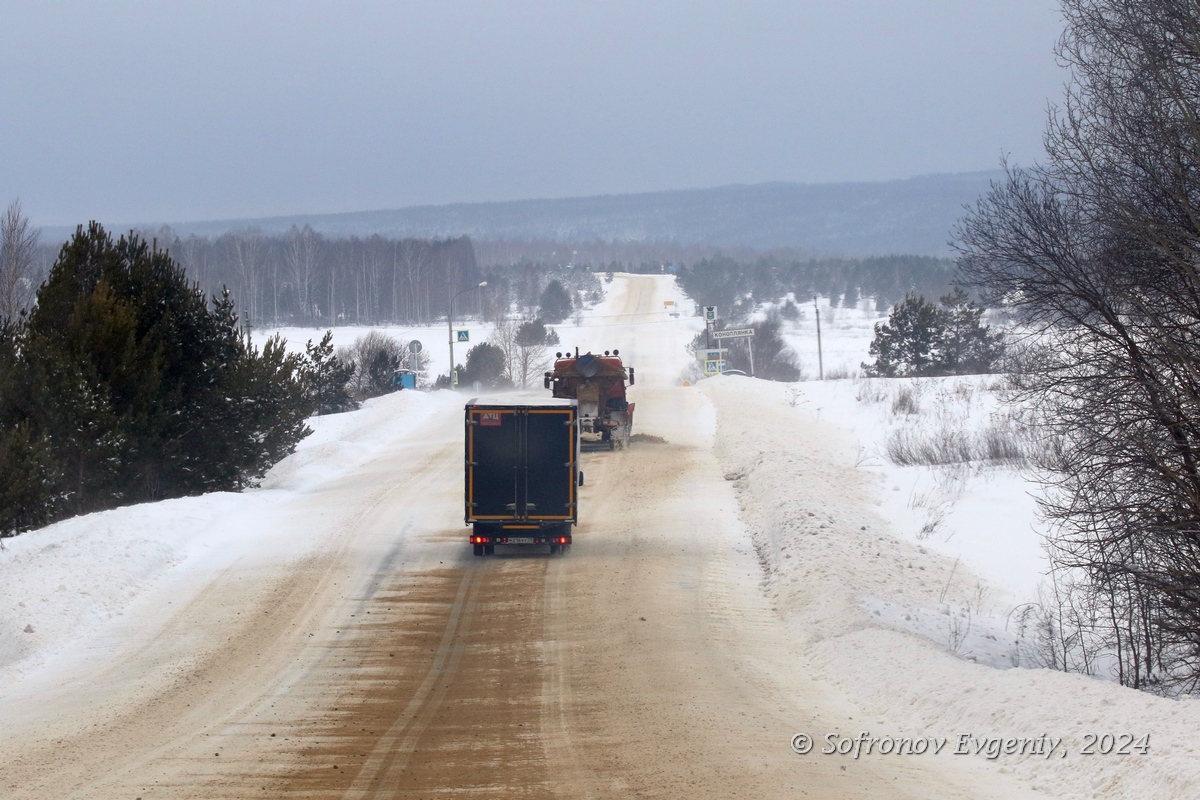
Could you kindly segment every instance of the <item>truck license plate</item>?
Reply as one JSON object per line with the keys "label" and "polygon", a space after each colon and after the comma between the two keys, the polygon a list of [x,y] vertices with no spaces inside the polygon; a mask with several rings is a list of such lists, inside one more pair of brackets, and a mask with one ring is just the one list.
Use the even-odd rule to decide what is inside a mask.
{"label": "truck license plate", "polygon": [[512,544],[533,544],[535,540],[531,537],[508,537],[507,543]]}

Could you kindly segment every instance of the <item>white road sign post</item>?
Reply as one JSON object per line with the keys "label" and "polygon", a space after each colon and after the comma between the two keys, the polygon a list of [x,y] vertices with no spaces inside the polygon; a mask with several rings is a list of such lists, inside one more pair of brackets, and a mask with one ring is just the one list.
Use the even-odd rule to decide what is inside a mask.
{"label": "white road sign post", "polygon": [[754,329],[730,329],[726,330],[714,331],[712,335],[716,339],[735,338],[750,337],[754,336]]}
{"label": "white road sign post", "polygon": [[754,335],[754,329],[730,329],[726,330],[716,331],[711,334],[713,338],[718,340],[722,339],[743,338],[747,339],[747,346],[749,355],[750,375],[754,376],[754,366],[752,348],[750,340]]}

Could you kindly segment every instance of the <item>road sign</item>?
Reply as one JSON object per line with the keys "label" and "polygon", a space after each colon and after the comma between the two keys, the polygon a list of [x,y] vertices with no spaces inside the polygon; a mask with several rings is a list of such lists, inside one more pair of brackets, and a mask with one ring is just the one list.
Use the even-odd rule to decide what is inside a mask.
{"label": "road sign", "polygon": [[422,343],[418,340],[413,340],[408,343],[408,348],[411,353],[420,353],[422,349]]}
{"label": "road sign", "polygon": [[705,318],[706,322],[714,322],[717,318],[717,306],[705,306],[704,308]]}
{"label": "road sign", "polygon": [[711,336],[715,339],[750,337],[754,336],[754,329],[729,329],[731,330],[714,331]]}
{"label": "road sign", "polygon": [[724,359],[728,352],[728,350],[724,348],[714,348],[701,351],[701,361],[706,361],[715,360],[719,361]]}
{"label": "road sign", "polygon": [[456,342],[469,342],[469,330],[456,330]]}
{"label": "road sign", "polygon": [[707,375],[713,375],[721,373],[724,367],[724,361],[718,360],[706,360],[704,363],[704,373]]}

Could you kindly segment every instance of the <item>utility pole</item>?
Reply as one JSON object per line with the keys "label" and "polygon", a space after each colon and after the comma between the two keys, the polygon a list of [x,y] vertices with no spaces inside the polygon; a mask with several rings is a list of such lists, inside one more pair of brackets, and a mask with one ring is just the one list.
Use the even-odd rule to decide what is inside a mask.
{"label": "utility pole", "polygon": [[820,319],[819,308],[817,304],[817,297],[814,297],[814,306],[816,321],[816,328],[818,349],[819,379],[823,381],[823,361],[821,339]]}
{"label": "utility pole", "polygon": [[448,369],[448,375],[451,390],[455,387],[454,376],[455,367],[454,360],[454,351],[455,335],[452,320],[454,300],[459,296],[475,289],[487,286],[487,281],[483,281],[476,285],[461,291],[452,296],[449,302],[448,307],[447,319],[448,323],[450,365]]}

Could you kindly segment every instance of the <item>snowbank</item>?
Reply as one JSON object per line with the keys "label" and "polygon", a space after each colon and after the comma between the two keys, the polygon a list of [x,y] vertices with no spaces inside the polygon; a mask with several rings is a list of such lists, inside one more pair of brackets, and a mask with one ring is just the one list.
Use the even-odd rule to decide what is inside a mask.
{"label": "snowbank", "polygon": [[460,394],[400,392],[369,401],[360,411],[310,419],[313,434],[301,441],[296,452],[275,466],[258,489],[237,493],[217,493],[145,504],[85,515],[0,542],[0,693],[51,662],[77,640],[123,615],[155,585],[167,578],[173,585],[185,585],[187,575],[214,572],[252,553],[284,552],[287,559],[300,558],[316,543],[314,529],[286,523],[298,501],[371,458],[411,432],[438,409],[463,403]]}
{"label": "snowbank", "polygon": [[[857,404],[831,390],[817,403],[825,417],[819,422],[812,408],[793,402],[792,387],[748,379],[720,377],[699,385],[719,410],[716,449],[727,479],[734,482],[745,522],[765,571],[765,589],[825,678],[855,700],[876,723],[862,726],[877,735],[956,737],[1061,737],[1064,756],[1002,755],[992,763],[1041,790],[1060,797],[1200,797],[1200,769],[1195,732],[1200,726],[1200,701],[1160,699],[1098,679],[1043,670],[998,668],[1012,643],[994,639],[988,592],[998,591],[985,576],[968,565],[893,530],[882,498],[891,488],[863,464],[861,445],[851,432],[829,424],[828,416],[855,416]],[[1149,735],[1149,753],[1082,755],[1087,735]],[[812,399],[823,390],[802,386]],[[924,637],[907,631],[924,626]]]}

